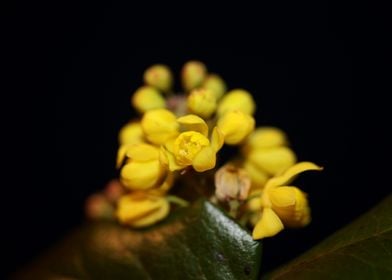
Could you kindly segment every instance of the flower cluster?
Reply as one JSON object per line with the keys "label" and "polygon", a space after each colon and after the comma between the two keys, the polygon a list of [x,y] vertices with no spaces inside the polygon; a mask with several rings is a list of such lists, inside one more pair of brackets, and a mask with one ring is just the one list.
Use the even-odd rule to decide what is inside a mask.
{"label": "flower cluster", "polygon": [[[120,130],[117,166],[120,170],[120,181],[126,191],[119,196],[115,212],[119,223],[133,227],[143,227],[151,225],[165,218],[171,211],[171,202],[185,207],[188,203],[184,198],[173,194],[173,185],[186,173],[193,173],[208,180],[207,171],[216,169],[214,179],[203,187],[213,189],[209,198],[212,202],[220,204],[235,219],[242,224],[252,227],[254,240],[276,235],[285,226],[292,227],[305,226],[310,220],[310,212],[305,193],[295,187],[286,185],[298,174],[307,170],[321,170],[311,162],[298,163],[294,152],[289,147],[287,137],[280,129],[272,127],[255,127],[254,113],[257,107],[251,94],[243,89],[228,90],[225,82],[220,76],[208,72],[206,66],[198,61],[189,61],[183,67],[181,73],[182,93],[174,93],[174,76],[166,65],[155,65],[147,69],[144,74],[144,85],[137,89],[131,98],[132,105],[139,113],[139,118],[132,120]],[[217,155],[225,145],[238,147],[239,154],[224,165],[219,164]],[[180,188],[191,188],[183,183]]]}

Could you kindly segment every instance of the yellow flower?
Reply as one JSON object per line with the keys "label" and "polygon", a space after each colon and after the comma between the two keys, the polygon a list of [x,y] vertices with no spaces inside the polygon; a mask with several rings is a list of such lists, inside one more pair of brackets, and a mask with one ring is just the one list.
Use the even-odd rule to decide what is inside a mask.
{"label": "yellow flower", "polygon": [[322,168],[310,162],[300,162],[286,170],[283,174],[270,179],[267,183],[260,197],[254,199],[258,199],[261,207],[261,216],[254,229],[252,234],[254,239],[259,239],[273,236],[280,232],[285,226],[292,227],[299,227],[307,225],[310,221],[310,209],[307,201],[306,194],[301,191],[297,188],[292,186],[287,186],[297,175],[305,171],[313,170],[318,171],[322,170]]}
{"label": "yellow flower", "polygon": [[121,178],[121,182],[129,189],[134,190],[143,190],[152,188],[157,186],[162,180],[165,174],[165,170],[160,163],[159,158],[159,148],[148,144],[142,143],[140,144],[136,144],[129,146],[126,152],[126,156],[128,157],[127,163],[122,167],[120,174]]}
{"label": "yellow flower", "polygon": [[147,139],[151,142],[158,145],[165,143],[172,138],[177,136],[179,132],[179,125],[174,114],[168,110],[164,109],[157,109],[155,110],[151,110],[145,113],[142,119],[141,123],[143,131]]}
{"label": "yellow flower", "polygon": [[141,113],[147,112],[148,111],[154,109],[164,108],[165,106],[165,100],[162,96],[158,90],[153,87],[149,86],[145,86],[141,87],[133,94],[132,99],[132,105]]}
{"label": "yellow flower", "polygon": [[219,129],[215,127],[212,133],[211,141],[207,138],[208,134],[208,127],[204,120],[197,116],[191,114],[179,118],[178,122],[188,130],[180,134],[174,139],[166,143],[161,149],[161,162],[171,171],[183,169],[191,165],[196,171],[201,172],[214,168],[216,163],[216,154],[223,145],[223,136]]}
{"label": "yellow flower", "polygon": [[144,193],[134,193],[122,196],[118,202],[116,215],[120,223],[136,228],[149,226],[165,218],[169,213],[170,209],[170,205],[168,201],[164,197],[158,196],[154,196]]}
{"label": "yellow flower", "polygon": [[278,174],[295,164],[296,160],[296,157],[293,151],[289,148],[285,146],[287,143],[287,138],[283,131],[272,127],[259,127],[248,137],[242,150],[245,157],[244,167],[250,176],[252,181],[252,189],[261,189],[270,177]]}
{"label": "yellow flower", "polygon": [[140,123],[135,121],[136,122],[130,122],[122,127],[119,133],[119,137],[118,138],[120,146],[117,153],[117,158],[116,165],[118,169],[122,164],[125,158],[127,149],[133,144],[142,143],[144,142],[144,138],[142,128]]}
{"label": "yellow flower", "polygon": [[204,81],[202,85],[202,88],[208,89],[212,91],[214,94],[216,98],[216,100],[218,100],[223,96],[227,89],[227,87],[224,81],[219,75],[215,74],[209,74]]}
{"label": "yellow flower", "polygon": [[241,143],[254,129],[255,121],[253,117],[239,110],[235,110],[228,112],[218,119],[217,126],[220,129],[224,136],[224,140],[226,144],[233,145]]}
{"label": "yellow flower", "polygon": [[217,104],[215,95],[211,90],[202,88],[200,89],[193,89],[187,99],[187,105],[189,110],[193,113],[203,118],[208,118],[215,112]]}
{"label": "yellow flower", "polygon": [[217,110],[218,116],[222,116],[229,111],[238,110],[246,114],[251,115],[254,113],[256,106],[252,96],[248,91],[241,89],[232,90],[225,95],[224,95],[219,104]]}
{"label": "yellow flower", "polygon": [[144,76],[144,80],[146,84],[154,87],[164,92],[168,92],[172,87],[173,81],[173,77],[171,72],[169,68],[165,65],[159,64],[157,64],[150,67],[145,71]]}
{"label": "yellow flower", "polygon": [[205,78],[207,73],[207,71],[206,67],[202,62],[196,61],[189,61],[184,65],[181,73],[183,86],[186,91],[189,91],[200,86]]}

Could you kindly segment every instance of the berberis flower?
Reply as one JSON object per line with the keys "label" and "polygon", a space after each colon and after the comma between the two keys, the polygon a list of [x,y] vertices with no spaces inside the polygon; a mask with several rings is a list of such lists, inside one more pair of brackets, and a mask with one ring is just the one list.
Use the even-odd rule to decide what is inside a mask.
{"label": "berberis flower", "polygon": [[[120,170],[121,191],[115,199],[116,207],[115,215],[120,223],[127,226],[137,228],[150,226],[163,220],[174,208],[169,204],[174,203],[178,207],[185,207],[198,196],[205,195],[211,202],[219,204],[235,219],[244,226],[253,227],[253,239],[259,239],[275,235],[285,227],[297,227],[304,226],[310,222],[310,212],[306,194],[299,189],[288,184],[297,174],[309,170],[321,170],[318,166],[309,162],[296,163],[297,157],[288,144],[288,138],[282,130],[272,127],[257,127],[253,115],[256,110],[256,104],[251,93],[244,89],[233,89],[227,92],[228,87],[223,79],[217,74],[209,73],[207,67],[201,61],[189,61],[184,65],[180,75],[183,91],[176,93],[174,76],[167,65],[158,64],[150,67],[143,73],[144,84],[137,88],[131,98],[131,103],[138,113],[138,117],[129,121],[120,131],[117,158],[117,166]],[[224,144],[238,147],[239,153],[227,162],[220,162],[219,153],[226,148]],[[181,180],[186,172],[188,176],[186,180]],[[110,201],[112,209],[114,204]]]}

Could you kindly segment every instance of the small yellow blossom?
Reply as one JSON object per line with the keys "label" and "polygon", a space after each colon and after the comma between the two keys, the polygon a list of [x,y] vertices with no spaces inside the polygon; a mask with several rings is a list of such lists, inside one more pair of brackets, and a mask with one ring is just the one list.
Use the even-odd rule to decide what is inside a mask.
{"label": "small yellow blossom", "polygon": [[142,119],[141,123],[143,131],[147,139],[151,142],[158,145],[166,143],[169,140],[177,136],[179,132],[179,125],[177,121],[176,117],[173,113],[168,110],[164,109],[157,109],[155,110],[151,110],[145,113]]}
{"label": "small yellow blossom", "polygon": [[188,166],[192,166],[196,171],[201,172],[214,168],[216,163],[216,152],[223,146],[223,136],[218,127],[214,127],[211,137],[211,141],[207,138],[208,134],[208,127],[204,120],[195,115],[186,115],[178,119],[179,123],[189,130],[181,133],[174,139],[166,143],[161,149],[161,162],[168,167],[170,171],[180,170],[185,168]]}
{"label": "small yellow blossom", "polygon": [[132,105],[141,113],[147,112],[148,111],[154,109],[164,108],[165,106],[165,100],[162,96],[158,90],[153,87],[149,86],[145,86],[141,87],[133,94],[132,99]]}
{"label": "small yellow blossom", "polygon": [[129,189],[134,190],[143,190],[152,188],[157,186],[162,179],[165,174],[165,170],[160,163],[159,158],[159,148],[152,145],[142,143],[140,144],[135,144],[130,146],[126,152],[128,159],[127,163],[122,167],[120,174],[123,185]]}
{"label": "small yellow blossom", "polygon": [[238,200],[243,201],[248,197],[248,193],[250,189],[251,183],[250,179],[247,173],[244,169],[236,167],[235,165],[228,163],[219,169],[215,174],[215,195],[218,200],[221,201]]}
{"label": "small yellow blossom", "polygon": [[256,106],[252,96],[248,91],[241,89],[232,90],[223,96],[218,106],[217,110],[218,116],[222,116],[229,111],[238,110],[246,114],[251,115],[255,112]]}
{"label": "small yellow blossom", "polygon": [[165,218],[169,213],[170,209],[170,205],[168,201],[164,197],[160,196],[153,196],[145,193],[141,193],[137,192],[137,193],[128,194],[121,197],[118,203],[116,215],[120,223],[136,228],[149,226]]}
{"label": "small yellow blossom", "polygon": [[224,81],[219,75],[215,74],[209,74],[204,81],[202,85],[202,88],[208,89],[212,91],[214,94],[216,98],[216,100],[218,100],[223,96],[227,89],[226,83]]}
{"label": "small yellow blossom", "polygon": [[292,186],[287,186],[297,175],[305,171],[313,170],[318,171],[322,170],[322,168],[310,162],[300,162],[286,170],[283,174],[270,179],[267,183],[259,198],[254,198],[260,202],[261,216],[253,231],[253,239],[259,239],[276,235],[279,232],[286,226],[291,227],[297,227],[304,226],[310,222],[310,209],[307,201],[306,194],[301,191],[297,188]]}
{"label": "small yellow blossom", "polygon": [[217,125],[219,129],[220,129],[224,136],[224,140],[226,144],[233,145],[239,144],[254,130],[255,122],[254,118],[250,115],[246,114],[239,110],[236,110],[228,112],[218,119]]}
{"label": "small yellow blossom", "polygon": [[193,113],[201,117],[206,119],[210,117],[215,112],[217,105],[215,94],[214,94],[211,90],[202,88],[200,89],[193,89],[187,99],[187,105],[189,110]]}
{"label": "small yellow blossom", "polygon": [[148,68],[144,73],[144,80],[146,84],[154,87],[164,92],[168,92],[172,87],[173,81],[173,76],[169,68],[165,65],[160,64],[156,64]]}
{"label": "small yellow blossom", "polygon": [[206,76],[207,72],[206,66],[201,62],[197,61],[189,61],[184,65],[181,73],[183,86],[186,91],[189,91],[200,86],[203,82]]}
{"label": "small yellow blossom", "polygon": [[274,127],[259,127],[251,134],[250,134],[242,150],[243,153],[246,154],[251,151],[260,148],[269,148],[282,146],[286,146],[288,142],[286,134],[278,128]]}
{"label": "small yellow blossom", "polygon": [[118,169],[122,164],[125,158],[127,149],[132,145],[134,144],[143,143],[144,141],[143,131],[140,122],[139,122],[133,121],[135,122],[130,122],[122,127],[119,133],[119,137],[118,138],[120,146],[117,153],[117,161],[116,165]]}

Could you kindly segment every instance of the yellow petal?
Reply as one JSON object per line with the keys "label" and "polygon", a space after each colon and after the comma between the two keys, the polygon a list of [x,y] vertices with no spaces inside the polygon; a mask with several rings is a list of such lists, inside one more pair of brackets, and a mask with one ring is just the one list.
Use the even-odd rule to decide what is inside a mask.
{"label": "yellow petal", "polygon": [[122,165],[126,156],[127,150],[128,150],[130,146],[135,145],[133,144],[125,144],[120,146],[117,153],[116,166],[118,168]]}
{"label": "yellow petal", "polygon": [[219,129],[220,129],[224,136],[224,140],[226,144],[233,145],[240,144],[254,129],[255,121],[253,117],[238,110],[234,110],[226,113],[222,117],[218,119],[217,125]]}
{"label": "yellow petal", "polygon": [[171,72],[169,68],[165,65],[160,64],[156,64],[148,68],[145,72],[143,77],[146,84],[155,87],[160,90],[166,92],[170,90],[172,86],[173,82],[173,77]]}
{"label": "yellow petal", "polygon": [[280,187],[269,190],[268,194],[270,199],[272,203],[278,207],[287,207],[295,204],[296,202],[296,193],[294,188],[290,187]]}
{"label": "yellow petal", "polygon": [[226,113],[230,111],[237,110],[249,115],[253,114],[256,106],[251,94],[247,91],[242,89],[234,89],[229,92],[225,95],[223,97],[219,103],[217,110],[218,116],[221,117]]}
{"label": "yellow petal", "polygon": [[153,160],[155,160],[159,158],[159,149],[156,147],[152,145],[146,144],[136,144],[128,146],[126,153],[126,156],[136,161],[143,162]]}
{"label": "yellow petal", "polygon": [[252,183],[252,189],[262,189],[270,177],[270,175],[266,172],[256,166],[251,162],[248,159],[244,164],[244,168],[248,173],[251,179]]}
{"label": "yellow petal", "polygon": [[134,221],[133,220],[132,226],[136,228],[145,227],[153,224],[163,219],[169,214],[170,210],[170,205],[168,201],[166,200],[165,199],[160,208],[159,208],[151,214]]}
{"label": "yellow petal", "polygon": [[160,158],[159,157],[161,164],[171,171],[171,172],[185,168],[186,166],[178,164],[173,153],[171,152],[166,148],[162,146],[161,145]]}
{"label": "yellow petal", "polygon": [[195,89],[191,91],[187,98],[187,104],[189,111],[193,113],[206,119],[210,118],[215,112],[217,105],[215,94],[210,90],[209,89],[199,88],[200,89]]}
{"label": "yellow petal", "polygon": [[165,100],[157,89],[154,88],[149,86],[145,86],[141,87],[133,94],[132,99],[132,105],[141,113],[143,113],[148,111],[154,109],[164,108],[166,106],[165,101]]}
{"label": "yellow petal", "polygon": [[274,187],[279,186],[286,185],[293,181],[297,175],[303,172],[312,170],[316,171],[320,171],[324,168],[318,166],[315,164],[311,162],[299,162],[286,170],[283,174],[277,177],[271,179],[267,182],[266,187]]}
{"label": "yellow petal", "polygon": [[284,132],[278,128],[272,127],[259,127],[251,134],[250,134],[242,151],[246,154],[250,152],[255,149],[262,148],[269,148],[283,146],[287,144],[287,138]]}
{"label": "yellow petal", "polygon": [[119,141],[120,147],[121,145],[139,143],[143,142],[143,131],[140,123],[138,122],[130,122],[122,127],[120,130],[118,139]]}
{"label": "yellow petal", "polygon": [[280,232],[284,228],[283,224],[280,219],[272,209],[268,208],[264,208],[260,219],[253,230],[253,231],[252,235],[255,240],[273,236]]}
{"label": "yellow petal", "polygon": [[215,167],[216,161],[216,154],[214,150],[209,146],[201,149],[200,151],[195,157],[192,163],[193,168],[197,171],[200,172],[205,172],[203,171],[209,170]]}
{"label": "yellow petal", "polygon": [[138,162],[132,161],[128,163],[122,168],[120,173],[121,177],[121,180],[126,187],[132,190],[147,189],[154,187],[159,180],[160,180],[164,170],[157,159],[152,161],[144,162]]}
{"label": "yellow petal", "polygon": [[158,145],[166,143],[169,140],[177,136],[179,132],[178,131],[179,125],[174,114],[170,111],[165,109],[158,109],[154,110],[151,110],[145,113],[143,116],[141,123],[143,131],[147,139],[151,142]]}
{"label": "yellow petal", "polygon": [[275,148],[260,149],[252,150],[249,154],[247,159],[260,169],[263,170],[272,175],[276,175],[281,173],[286,170],[290,167],[295,164],[296,158],[294,152],[290,149],[286,147],[273,147]]}
{"label": "yellow petal", "polygon": [[178,123],[179,123],[184,126],[185,130],[195,131],[200,133],[207,137],[208,135],[208,127],[206,123],[203,119],[196,115],[192,114],[189,114],[184,116],[177,119]]}
{"label": "yellow petal", "polygon": [[224,136],[220,129],[218,127],[214,127],[211,138],[211,145],[212,149],[216,152],[220,150],[224,143]]}

